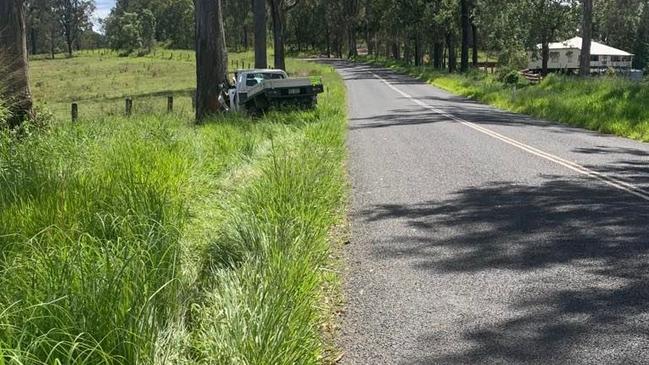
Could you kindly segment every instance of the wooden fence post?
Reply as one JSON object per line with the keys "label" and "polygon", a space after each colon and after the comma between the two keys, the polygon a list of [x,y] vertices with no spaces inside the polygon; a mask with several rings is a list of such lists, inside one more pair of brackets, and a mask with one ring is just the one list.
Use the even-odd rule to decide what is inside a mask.
{"label": "wooden fence post", "polygon": [[129,97],[128,96],[125,100],[125,112],[126,116],[131,116],[132,112],[133,100]]}
{"label": "wooden fence post", "polygon": [[167,112],[169,113],[173,112],[173,104],[174,100],[173,96],[168,96],[167,101]]}
{"label": "wooden fence post", "polygon": [[72,122],[77,122],[78,120],[78,104],[75,102],[74,101],[71,105],[71,118]]}

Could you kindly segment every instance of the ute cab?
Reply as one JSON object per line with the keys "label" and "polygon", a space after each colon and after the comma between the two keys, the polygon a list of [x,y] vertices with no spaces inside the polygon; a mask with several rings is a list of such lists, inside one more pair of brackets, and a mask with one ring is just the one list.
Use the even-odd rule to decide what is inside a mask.
{"label": "ute cab", "polygon": [[234,86],[228,90],[228,95],[230,102],[230,109],[236,111],[240,110],[241,106],[245,105],[248,100],[248,93],[253,88],[267,80],[281,80],[288,79],[288,76],[286,72],[282,70],[270,69],[253,69],[251,70],[240,70],[235,72],[234,81]]}

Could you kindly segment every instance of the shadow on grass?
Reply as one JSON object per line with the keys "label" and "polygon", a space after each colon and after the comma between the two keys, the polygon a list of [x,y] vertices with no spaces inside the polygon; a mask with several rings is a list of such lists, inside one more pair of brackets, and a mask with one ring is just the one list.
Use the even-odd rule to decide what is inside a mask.
{"label": "shadow on grass", "polygon": [[[376,249],[377,256],[386,259],[410,257],[413,267],[434,279],[436,274],[480,274],[483,280],[496,270],[510,272],[510,279],[500,284],[506,287],[525,277],[526,289],[507,299],[512,315],[499,315],[495,318],[479,318],[458,324],[464,332],[460,336],[469,346],[431,351],[434,355],[422,357],[416,362],[424,364],[519,363],[582,363],[596,360],[605,363],[631,361],[646,364],[649,360],[649,322],[647,318],[649,305],[649,204],[635,197],[586,180],[549,176],[539,185],[514,185],[509,182],[497,182],[458,191],[446,201],[425,201],[415,204],[390,204],[374,206],[361,213],[366,221],[400,220],[418,232],[416,236],[388,236]],[[423,348],[434,348],[440,333],[433,332],[419,339]]]}

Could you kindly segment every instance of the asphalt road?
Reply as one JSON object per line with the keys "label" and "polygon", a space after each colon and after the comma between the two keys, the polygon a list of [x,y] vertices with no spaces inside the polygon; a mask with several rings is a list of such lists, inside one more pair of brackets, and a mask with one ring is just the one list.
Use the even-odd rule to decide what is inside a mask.
{"label": "asphalt road", "polygon": [[347,81],[350,125],[348,141],[350,155],[349,170],[353,185],[352,240],[345,248],[347,262],[345,292],[347,302],[340,345],[345,352],[342,364],[617,364],[649,364],[649,145],[499,111],[449,94],[405,76],[370,67],[339,62],[334,65]]}

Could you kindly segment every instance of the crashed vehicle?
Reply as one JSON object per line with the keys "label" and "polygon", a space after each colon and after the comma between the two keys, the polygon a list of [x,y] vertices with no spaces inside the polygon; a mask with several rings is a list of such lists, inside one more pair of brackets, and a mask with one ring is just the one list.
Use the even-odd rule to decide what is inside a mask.
{"label": "crashed vehicle", "polygon": [[234,84],[227,92],[228,108],[234,111],[247,111],[253,113],[265,112],[272,107],[295,107],[312,108],[317,105],[317,95],[323,92],[324,88],[320,78],[289,78],[285,71],[273,69],[253,69],[251,70],[240,70],[235,73]]}

